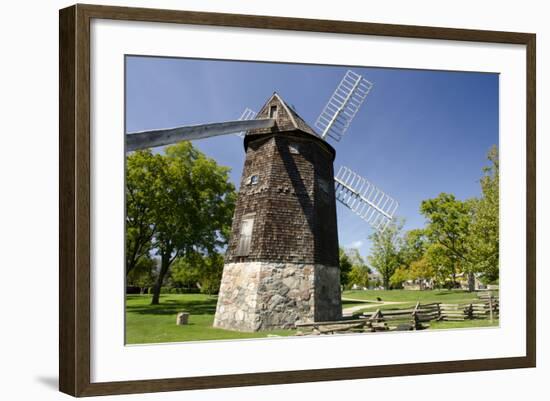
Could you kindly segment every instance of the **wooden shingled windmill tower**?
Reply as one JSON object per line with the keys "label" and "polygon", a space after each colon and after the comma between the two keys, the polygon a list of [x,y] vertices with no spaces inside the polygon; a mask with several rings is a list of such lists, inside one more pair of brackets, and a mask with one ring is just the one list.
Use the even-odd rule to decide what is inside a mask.
{"label": "wooden shingled windmill tower", "polygon": [[293,327],[298,322],[339,320],[342,315],[336,205],[338,200],[378,230],[384,230],[391,220],[398,206],[396,201],[350,169],[343,167],[334,175],[335,150],[327,141],[328,136],[338,142],[342,138],[372,87],[371,83],[352,71],[347,71],[315,123],[315,131],[275,92],[257,114],[247,108],[239,121],[233,121],[128,134],[126,138],[127,151],[177,142],[237,132],[243,138],[246,155],[225,262],[214,323],[215,327],[243,331],[253,331]]}

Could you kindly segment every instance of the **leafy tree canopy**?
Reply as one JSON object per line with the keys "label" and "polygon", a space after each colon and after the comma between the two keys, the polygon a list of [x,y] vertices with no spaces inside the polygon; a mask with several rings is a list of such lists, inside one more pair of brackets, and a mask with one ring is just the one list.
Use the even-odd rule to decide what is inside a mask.
{"label": "leafy tree canopy", "polygon": [[350,288],[354,285],[356,285],[367,288],[369,284],[369,277],[370,269],[365,262],[356,248],[350,248],[346,249],[340,248],[340,260],[344,265],[347,270],[345,280],[347,281],[343,284],[346,288]]}
{"label": "leafy tree canopy", "polygon": [[499,274],[499,161],[497,148],[493,145],[488,154],[489,165],[483,169],[484,174],[480,181],[482,192],[482,197],[472,202],[472,207],[474,211],[470,229],[471,233],[468,240],[467,244],[474,266],[474,271],[482,273],[484,279],[488,282],[493,282],[498,280]]}
{"label": "leafy tree canopy", "polygon": [[[132,211],[136,221],[145,221],[145,223],[128,225],[128,230],[136,228],[142,233],[136,237],[148,239],[143,247],[155,253],[160,259],[160,267],[154,287],[152,304],[158,303],[162,284],[172,264],[177,257],[198,253],[212,255],[219,248],[225,245],[230,230],[235,198],[235,190],[228,177],[229,169],[218,165],[215,161],[194,148],[191,142],[182,142],[166,148],[165,154],[153,154],[149,150],[134,152],[127,157],[127,182],[127,210]],[[127,235],[130,239],[128,247],[132,244],[132,235]]]}
{"label": "leafy tree canopy", "polygon": [[339,254],[340,276],[340,285],[346,287],[347,287],[349,280],[349,274],[352,268],[352,262],[350,258],[346,252],[344,248],[340,247],[339,250]]}
{"label": "leafy tree canopy", "polygon": [[369,264],[381,274],[384,288],[390,289],[390,279],[394,272],[402,263],[400,252],[402,244],[402,238],[401,233],[404,223],[403,219],[398,221],[393,221],[388,225],[384,231],[376,231],[369,237],[372,243],[371,253],[368,258]]}
{"label": "leafy tree canopy", "polygon": [[171,271],[171,276],[172,280],[176,285],[180,285],[186,287],[198,287],[201,293],[212,294],[218,293],[222,277],[224,262],[223,255],[216,252],[209,255],[202,255],[198,253],[192,253],[182,257],[178,257],[174,262]]}

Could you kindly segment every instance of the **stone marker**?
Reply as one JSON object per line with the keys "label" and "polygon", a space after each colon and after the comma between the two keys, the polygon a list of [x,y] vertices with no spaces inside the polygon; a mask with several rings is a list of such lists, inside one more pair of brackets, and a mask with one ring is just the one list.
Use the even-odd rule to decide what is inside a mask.
{"label": "stone marker", "polygon": [[188,323],[189,313],[187,312],[181,312],[177,314],[176,323],[178,325],[187,325]]}

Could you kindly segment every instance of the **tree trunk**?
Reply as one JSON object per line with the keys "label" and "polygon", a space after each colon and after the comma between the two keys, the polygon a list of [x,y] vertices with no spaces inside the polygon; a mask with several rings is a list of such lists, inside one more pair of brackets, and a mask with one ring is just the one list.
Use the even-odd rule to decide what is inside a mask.
{"label": "tree trunk", "polygon": [[456,260],[456,258],[452,258],[454,259],[453,265],[452,276],[452,289],[456,289],[457,287],[457,281],[456,279],[457,271],[459,271],[459,268],[458,263]]}
{"label": "tree trunk", "polygon": [[475,278],[474,273],[470,272],[469,274],[468,272],[468,291],[470,292],[474,292],[475,290]]}
{"label": "tree trunk", "polygon": [[128,257],[127,255],[126,262],[126,276],[134,269],[136,265],[139,258],[138,255],[138,251],[140,247],[141,246],[135,245],[132,250],[131,252],[127,252]]}
{"label": "tree trunk", "polygon": [[155,281],[153,288],[153,295],[151,305],[158,305],[159,303],[161,289],[162,285],[170,264],[170,255],[167,256],[163,255],[161,257],[161,268],[158,276]]}
{"label": "tree trunk", "polygon": [[126,276],[128,276],[129,272],[133,270],[136,264],[136,260],[133,258],[129,259],[131,260],[127,260],[126,267]]}

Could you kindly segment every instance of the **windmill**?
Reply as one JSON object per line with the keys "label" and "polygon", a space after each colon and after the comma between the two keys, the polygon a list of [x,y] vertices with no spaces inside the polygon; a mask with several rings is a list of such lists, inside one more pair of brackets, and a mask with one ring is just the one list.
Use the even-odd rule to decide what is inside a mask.
{"label": "windmill", "polygon": [[225,262],[214,326],[233,330],[252,331],[294,327],[295,322],[338,320],[341,316],[341,305],[336,218],[336,200],[377,230],[384,230],[392,220],[398,206],[398,202],[359,174],[342,165],[335,175],[333,165],[335,151],[327,138],[339,142],[347,131],[372,88],[373,84],[355,72],[348,70],[329,99],[312,128],[275,92],[257,113],[246,108],[239,120],[132,133],[126,134],[126,151],[131,151],[220,135],[236,134],[244,139],[246,157]]}

